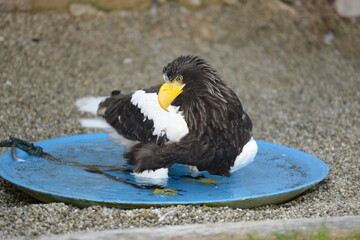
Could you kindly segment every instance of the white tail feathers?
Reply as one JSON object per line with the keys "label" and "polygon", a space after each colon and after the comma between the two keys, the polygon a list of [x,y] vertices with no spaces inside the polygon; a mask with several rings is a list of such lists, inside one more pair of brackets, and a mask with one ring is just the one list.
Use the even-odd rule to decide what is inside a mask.
{"label": "white tail feathers", "polygon": [[112,127],[103,119],[101,118],[84,118],[79,120],[82,127],[87,128],[98,128],[107,129]]}
{"label": "white tail feathers", "polygon": [[87,112],[92,114],[96,116],[99,105],[99,104],[107,98],[106,96],[96,97],[92,96],[88,96],[77,100],[75,103],[79,110],[83,112]]}
{"label": "white tail feathers", "polygon": [[245,167],[245,166],[253,161],[257,153],[258,149],[258,147],[256,142],[252,137],[245,145],[242,150],[243,151],[239,154],[235,160],[234,164],[235,165],[231,167],[230,172],[233,172],[241,168]]}
{"label": "white tail feathers", "polygon": [[82,127],[87,128],[98,128],[110,133],[109,138],[111,140],[119,144],[120,145],[125,145],[126,147],[130,147],[135,144],[139,141],[135,141],[129,140],[118,134],[103,118],[99,117],[97,117],[97,111],[100,103],[106,99],[108,97],[100,97],[88,96],[90,97],[86,97],[76,100],[75,104],[78,109],[83,112],[87,112],[92,114],[96,117],[92,118],[84,118],[79,120],[80,123]]}
{"label": "white tail feathers", "polygon": [[[108,97],[99,97],[89,96],[77,100],[75,103],[76,106],[80,111],[90,113],[94,115],[95,116],[97,116],[97,111],[100,103],[106,99]],[[104,119],[99,117],[94,117],[96,118],[92,118],[80,119],[80,123],[82,127],[89,128],[112,129],[111,128],[111,127]]]}

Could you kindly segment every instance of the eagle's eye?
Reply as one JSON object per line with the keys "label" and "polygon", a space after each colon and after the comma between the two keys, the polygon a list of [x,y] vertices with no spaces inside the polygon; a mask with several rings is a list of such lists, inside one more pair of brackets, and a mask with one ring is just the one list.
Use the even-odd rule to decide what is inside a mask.
{"label": "eagle's eye", "polygon": [[173,79],[172,78],[171,82],[176,82],[180,84],[182,84],[183,80],[183,76],[182,75],[178,75]]}

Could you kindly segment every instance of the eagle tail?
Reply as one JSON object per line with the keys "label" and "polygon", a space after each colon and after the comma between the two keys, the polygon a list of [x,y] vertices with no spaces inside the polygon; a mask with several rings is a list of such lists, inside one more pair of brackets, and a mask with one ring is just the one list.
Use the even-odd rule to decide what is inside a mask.
{"label": "eagle tail", "polygon": [[91,114],[95,116],[99,114],[96,113],[98,112],[99,104],[104,101],[107,97],[105,96],[100,96],[96,97],[92,96],[88,96],[88,97],[81,98],[76,101],[75,104],[78,109],[82,112],[86,112]]}
{"label": "eagle tail", "polygon": [[97,111],[98,113],[99,104],[104,101],[107,97],[99,97],[89,96],[77,100],[75,103],[76,107],[82,112],[90,113],[94,117],[92,118],[83,118],[79,120],[82,127],[89,128],[91,128],[110,129],[112,127],[103,119],[96,116],[98,116]]}
{"label": "eagle tail", "polygon": [[[76,100],[75,104],[79,111],[89,113],[95,117],[91,118],[83,118],[79,119],[81,126],[85,128],[98,128],[110,133],[109,139],[121,145],[126,145],[124,146],[130,147],[137,143],[137,142],[129,140],[120,135],[106,122],[104,118],[100,117],[102,112],[100,112],[101,106],[106,106],[107,101],[108,97],[104,96],[99,97],[89,96]],[[120,91],[112,91],[112,97],[116,93],[120,93]]]}

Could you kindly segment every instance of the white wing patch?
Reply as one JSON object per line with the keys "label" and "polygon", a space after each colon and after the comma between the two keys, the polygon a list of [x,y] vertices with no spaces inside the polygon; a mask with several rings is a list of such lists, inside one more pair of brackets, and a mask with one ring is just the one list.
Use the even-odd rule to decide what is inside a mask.
{"label": "white wing patch", "polygon": [[246,144],[243,148],[242,152],[239,154],[235,160],[234,165],[235,166],[231,167],[230,172],[233,172],[241,168],[245,167],[245,166],[253,161],[257,153],[258,147],[255,140],[252,137]]}
{"label": "white wing patch", "polygon": [[181,111],[178,111],[179,107],[171,106],[171,104],[168,108],[169,112],[167,112],[161,108],[158,102],[158,97],[157,93],[147,93],[143,90],[138,90],[133,93],[131,100],[131,103],[138,107],[143,115],[154,122],[154,128],[153,135],[162,136],[166,132],[167,137],[171,141],[178,141],[187,134],[188,134],[189,130],[187,124]]}

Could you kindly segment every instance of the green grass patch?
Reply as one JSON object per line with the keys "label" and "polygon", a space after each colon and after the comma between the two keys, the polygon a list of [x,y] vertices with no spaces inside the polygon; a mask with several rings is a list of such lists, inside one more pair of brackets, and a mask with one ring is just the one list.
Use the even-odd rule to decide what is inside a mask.
{"label": "green grass patch", "polygon": [[360,230],[347,234],[343,235],[335,234],[337,233],[333,234],[325,227],[321,228],[321,229],[314,233],[299,232],[279,233],[272,233],[265,237],[263,236],[250,235],[245,239],[250,240],[360,240]]}

